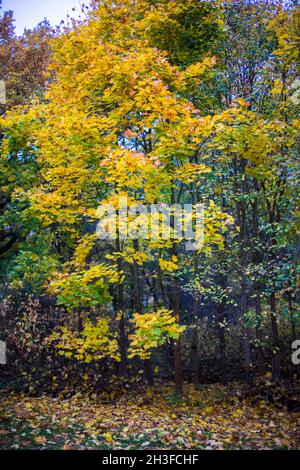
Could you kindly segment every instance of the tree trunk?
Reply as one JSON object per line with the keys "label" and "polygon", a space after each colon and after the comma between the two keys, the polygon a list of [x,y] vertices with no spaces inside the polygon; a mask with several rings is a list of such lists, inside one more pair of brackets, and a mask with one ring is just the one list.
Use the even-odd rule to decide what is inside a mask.
{"label": "tree trunk", "polygon": [[[199,372],[199,368],[198,351],[199,341],[197,325],[194,324],[193,328],[191,346],[191,354],[190,359],[192,375],[193,383],[196,390],[198,390],[200,385]],[[195,323],[199,317],[200,307],[200,300],[199,295],[195,295],[194,297],[193,310],[192,321]],[[198,275],[198,256],[197,251],[194,255],[194,273],[196,279]]]}
{"label": "tree trunk", "polygon": [[[261,344],[262,340],[261,327],[262,312],[261,307],[261,282],[259,278],[254,282],[255,298],[255,311],[256,315],[255,324],[255,334],[257,343],[256,346],[256,357],[257,371],[259,376],[263,376],[265,373],[265,362]],[[254,245],[252,248],[252,260],[255,265],[257,265],[262,262],[262,253],[260,248],[258,242],[260,235],[259,227],[258,204],[258,193],[259,189],[258,182],[254,180],[254,187],[256,192],[256,196],[252,204],[252,237]]]}
{"label": "tree trunk", "polygon": [[246,283],[246,279],[242,271],[241,294],[241,304],[242,326],[242,340],[244,356],[245,378],[246,383],[251,387],[253,384],[253,377],[252,364],[251,349],[249,335],[249,331],[248,327],[245,323],[244,319],[247,312]]}
{"label": "tree trunk", "polygon": [[227,364],[226,357],[226,346],[225,333],[224,328],[219,325],[221,324],[218,324],[218,329],[219,349],[220,362],[222,378],[222,383],[227,386],[228,382]]}
{"label": "tree trunk", "polygon": [[[180,339],[175,341],[174,350],[174,361],[175,383],[175,390],[180,394],[182,394],[183,390],[182,368],[181,351],[181,343]],[[174,281],[173,290],[173,309],[176,320],[179,324],[180,320],[179,301],[179,296],[178,287],[176,281]]]}
{"label": "tree trunk", "polygon": [[273,379],[278,382],[279,382],[281,378],[280,355],[280,341],[279,337],[277,321],[276,316],[276,301],[275,292],[270,293],[270,317],[271,321],[272,341],[272,365]]}
{"label": "tree trunk", "polygon": [[[117,315],[119,330],[119,341],[121,361],[120,363],[119,372],[121,376],[128,376],[127,357],[127,342],[125,321],[124,314],[124,293],[123,284],[119,282],[117,286],[117,303],[116,301],[117,309]],[[121,250],[119,231],[117,229],[116,250],[120,254]],[[122,268],[122,263],[120,259],[118,259],[118,272],[120,275]]]}
{"label": "tree trunk", "polygon": [[198,350],[198,342],[199,342],[197,326],[195,325],[193,328],[192,336],[191,349],[191,365],[192,375],[194,387],[197,391],[199,388],[200,382],[199,375],[199,371]]}
{"label": "tree trunk", "polygon": [[261,308],[261,303],[260,294],[259,290],[257,290],[255,300],[256,322],[255,331],[258,344],[256,347],[257,363],[257,369],[259,376],[263,376],[265,373],[265,363],[262,349],[261,345],[262,337],[259,323],[261,319],[262,315]]}
{"label": "tree trunk", "polygon": [[288,296],[288,300],[290,315],[290,319],[292,334],[292,340],[295,341],[297,337],[296,334],[296,329],[294,316],[294,312],[292,302],[292,297],[289,291]]}
{"label": "tree trunk", "polygon": [[[137,313],[142,314],[141,288],[140,271],[138,263],[135,261],[133,266],[134,274],[134,308]],[[143,360],[144,364],[145,373],[147,378],[147,381],[150,387],[154,386],[154,375],[152,366],[151,359]],[[135,251],[139,252],[139,244],[138,240],[133,240],[133,247]]]}
{"label": "tree trunk", "polygon": [[[240,241],[239,252],[241,272],[241,282],[240,286],[241,298],[240,304],[241,310],[242,336],[242,340],[244,356],[244,363],[246,375],[245,377],[247,385],[252,386],[253,382],[252,366],[251,349],[249,335],[249,330],[247,325],[245,322],[245,316],[247,313],[247,281],[245,272],[247,265],[246,249],[247,235],[247,208],[245,200],[243,199],[237,203],[237,211],[240,230]],[[241,161],[242,185],[242,191],[245,196],[248,193],[247,180],[246,181],[245,170],[246,162],[243,158]]]}
{"label": "tree trunk", "polygon": [[[181,350],[181,343],[180,338],[175,341],[174,348],[174,373],[175,377],[174,379],[176,392],[182,395],[183,389],[182,367]],[[172,281],[173,282],[172,289],[172,307],[176,321],[180,324],[180,318],[179,295],[179,291],[178,282],[175,276]],[[177,255],[176,246],[172,238],[172,247],[170,251],[172,257]],[[172,184],[171,191],[171,205],[175,204],[175,197],[173,185]],[[171,226],[174,230],[174,216],[171,216]]]}
{"label": "tree trunk", "polygon": [[[228,373],[227,366],[226,347],[226,343],[225,330],[224,326],[222,326],[226,319],[226,314],[225,312],[226,308],[226,304],[223,299],[219,307],[218,314],[218,328],[219,350],[220,360],[222,379],[222,383],[227,386],[228,382]],[[220,284],[224,292],[226,290],[227,280],[225,275],[221,273],[220,278]]]}

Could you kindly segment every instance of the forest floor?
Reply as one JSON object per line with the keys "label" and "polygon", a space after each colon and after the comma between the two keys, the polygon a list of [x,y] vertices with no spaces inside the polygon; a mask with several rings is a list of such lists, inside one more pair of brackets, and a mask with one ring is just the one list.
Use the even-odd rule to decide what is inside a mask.
{"label": "forest floor", "polygon": [[45,397],[27,397],[21,394],[0,393],[0,449],[7,449],[164,449],[300,449],[300,413],[289,413],[285,410],[266,403],[261,398],[241,400],[238,384],[227,387],[216,385],[204,386],[197,392],[190,386],[186,386],[183,399],[179,399],[172,393],[171,385],[163,385],[152,390],[129,391],[119,397],[112,393],[92,396],[76,395],[68,399]]}

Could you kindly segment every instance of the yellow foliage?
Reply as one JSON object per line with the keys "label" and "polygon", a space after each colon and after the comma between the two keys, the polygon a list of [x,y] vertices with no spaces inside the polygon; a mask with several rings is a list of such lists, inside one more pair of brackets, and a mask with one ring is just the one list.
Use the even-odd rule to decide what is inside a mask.
{"label": "yellow foliage", "polygon": [[120,357],[118,343],[114,335],[110,332],[108,320],[104,319],[98,319],[94,327],[93,323],[88,318],[85,322],[83,332],[76,334],[66,327],[62,327],[59,332],[53,333],[48,339],[49,342],[54,342],[59,352],[59,354],[68,358],[74,358],[80,361],[88,363],[94,360],[99,360],[106,357],[119,361]]}
{"label": "yellow foliage", "polygon": [[173,256],[171,260],[165,260],[161,258],[159,260],[159,264],[161,269],[165,271],[173,272],[179,269],[178,262],[178,258],[175,256]]}
{"label": "yellow foliage", "polygon": [[130,342],[129,357],[133,357],[138,356],[143,359],[147,359],[151,357],[151,350],[163,345],[167,341],[171,339],[178,339],[181,333],[185,330],[185,326],[181,326],[177,323],[172,311],[165,308],[162,308],[153,312],[143,314],[135,313],[133,316],[132,322],[134,326],[134,332],[130,337]]}

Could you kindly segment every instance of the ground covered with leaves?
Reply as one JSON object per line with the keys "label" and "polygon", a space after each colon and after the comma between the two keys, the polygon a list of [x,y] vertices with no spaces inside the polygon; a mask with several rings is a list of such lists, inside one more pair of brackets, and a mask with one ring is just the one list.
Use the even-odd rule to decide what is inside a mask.
{"label": "ground covered with leaves", "polygon": [[69,398],[43,396],[39,397],[27,397],[21,394],[1,393],[0,430],[0,449],[9,449],[167,449],[300,449],[300,413],[289,413],[285,409],[268,403],[259,397],[243,399],[236,384],[226,388],[218,385],[205,386],[197,392],[187,385],[183,399],[175,395],[168,384],[151,390],[128,391],[122,395],[111,393],[88,396],[79,394]]}

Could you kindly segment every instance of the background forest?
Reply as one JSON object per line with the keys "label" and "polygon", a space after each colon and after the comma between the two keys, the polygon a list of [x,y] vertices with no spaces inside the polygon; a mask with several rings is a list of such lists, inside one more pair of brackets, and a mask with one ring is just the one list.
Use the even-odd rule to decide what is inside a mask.
{"label": "background forest", "polygon": [[[133,407],[132,416],[145,407],[153,417],[170,406],[170,414],[156,427],[171,429],[179,418],[183,435],[164,440],[164,434],[136,439],[147,427],[141,416],[132,421],[138,428],[129,444],[113,434],[111,421],[102,434],[106,446],[139,446],[199,447],[199,440],[208,439],[208,447],[297,447],[293,417],[299,410],[299,365],[292,364],[292,343],[300,338],[299,295],[299,195],[300,13],[297,1],[264,0],[122,0],[94,0],[89,7],[82,6],[82,20],[54,29],[45,21],[19,38],[14,32],[13,13],[2,11],[0,18],[0,79],[6,83],[6,100],[0,103],[0,339],[6,342],[8,364],[0,366],[0,380],[10,412],[3,421],[17,420],[18,434],[26,419],[34,421],[31,399],[44,398],[33,406],[42,415],[59,404],[51,398],[69,399],[56,414],[73,413],[80,392],[86,400],[107,399],[106,415],[114,415],[114,426],[124,418],[124,402]],[[122,239],[118,230],[115,240],[100,240],[96,232],[99,205],[111,203],[119,214],[119,197],[127,197],[128,204],[205,204],[204,246],[198,251],[186,251],[185,240],[132,238]],[[252,441],[234,431],[244,416],[241,404],[254,413],[251,428],[264,416]],[[84,425],[91,440],[81,446],[95,446],[94,424],[85,401]],[[225,421],[229,404],[234,414],[220,441],[212,435],[219,432],[218,423]],[[187,407],[196,407],[199,423],[187,422]],[[6,428],[0,434],[6,436],[5,446],[15,446],[15,439]],[[47,445],[47,437],[33,432],[35,446]],[[68,433],[57,446],[76,447]],[[16,410],[18,392],[25,396],[22,410]],[[24,447],[32,445],[27,429]],[[264,429],[270,421],[275,429]],[[281,429],[282,435],[268,435]]]}

